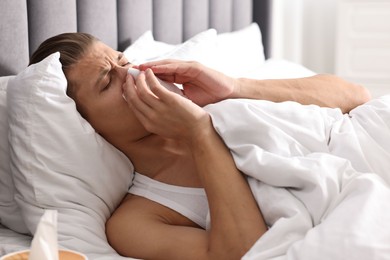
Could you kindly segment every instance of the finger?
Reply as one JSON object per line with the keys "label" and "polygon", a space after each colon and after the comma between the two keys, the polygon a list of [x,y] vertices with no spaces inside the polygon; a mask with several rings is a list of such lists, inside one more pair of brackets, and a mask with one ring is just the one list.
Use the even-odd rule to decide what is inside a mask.
{"label": "finger", "polygon": [[139,65],[133,64],[132,64],[131,68],[137,69],[140,70]]}
{"label": "finger", "polygon": [[159,98],[160,101],[165,102],[169,102],[176,98],[177,95],[172,92],[168,90],[160,84],[159,80],[156,77],[151,69],[148,69],[145,71],[145,75],[147,83],[154,95]]}
{"label": "finger", "polygon": [[147,118],[144,113],[141,112],[138,108],[133,105],[133,103],[129,102],[128,105],[129,107],[133,112],[136,117],[145,128],[146,130],[146,127],[145,127],[148,123],[149,120]]}
{"label": "finger", "polygon": [[196,62],[192,61],[186,61],[170,59],[166,59],[164,60],[154,61],[142,64],[139,65],[139,69],[144,71],[149,68],[152,69],[155,74],[159,76],[163,76],[171,74],[180,74],[184,76],[193,76],[194,72],[199,72],[200,70],[200,64]]}
{"label": "finger", "polygon": [[152,68],[150,67],[156,66],[175,63],[183,62],[178,60],[172,59],[162,59],[164,60],[159,60],[155,61],[147,62],[139,65],[140,70],[146,70],[148,68]]}
{"label": "finger", "polygon": [[144,127],[147,131],[152,132],[153,120],[153,118],[151,118],[152,109],[147,106],[139,97],[137,92],[137,88],[132,77],[133,76],[128,76],[129,78],[128,82],[126,82],[123,86],[124,90],[124,94],[128,100],[127,105],[128,103],[128,106],[133,112],[136,117],[139,121]]}
{"label": "finger", "polygon": [[[138,78],[137,79],[137,93],[139,98],[150,108],[154,110],[160,110],[162,105],[160,100],[160,96],[155,93],[152,89],[161,88],[159,89],[163,88],[158,81],[154,76],[155,75],[149,75],[147,78],[145,72],[141,72]],[[148,68],[148,73],[152,73]],[[145,108],[145,112],[147,111]],[[156,92],[159,93],[161,92]]]}
{"label": "finger", "polygon": [[140,97],[138,91],[139,87],[137,87],[134,83],[134,81],[131,75],[128,75],[127,78],[126,82],[124,83],[122,87],[123,89],[123,93],[128,104],[128,105],[134,112],[141,113],[144,117],[150,113],[151,109]]}
{"label": "finger", "polygon": [[147,79],[145,73],[146,72],[141,72],[138,77],[136,81],[137,88],[137,92],[140,98],[146,102],[148,102],[153,103],[158,97],[151,91],[150,86],[150,80]]}
{"label": "finger", "polygon": [[174,83],[176,79],[176,74],[178,67],[179,61],[171,60],[163,60],[159,61],[143,64],[142,63],[139,67],[140,70],[144,70],[145,71],[148,69],[152,69],[152,71],[156,74],[158,74],[158,77],[163,80],[169,82]]}
{"label": "finger", "polygon": [[122,95],[126,102],[132,98],[129,96],[133,95],[135,90],[132,88],[135,88],[135,85],[133,76],[129,75],[126,76],[126,81],[123,83],[122,88]]}

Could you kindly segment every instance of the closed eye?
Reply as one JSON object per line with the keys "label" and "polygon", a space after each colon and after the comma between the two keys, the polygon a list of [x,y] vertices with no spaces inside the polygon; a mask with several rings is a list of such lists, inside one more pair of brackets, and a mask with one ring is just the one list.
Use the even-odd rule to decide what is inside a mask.
{"label": "closed eye", "polygon": [[119,53],[117,59],[118,60],[117,64],[120,66],[124,67],[130,64],[131,64],[127,59],[123,53]]}
{"label": "closed eye", "polygon": [[104,87],[102,90],[103,91],[105,91],[109,89],[111,85],[111,77],[109,77],[109,81],[108,82]]}

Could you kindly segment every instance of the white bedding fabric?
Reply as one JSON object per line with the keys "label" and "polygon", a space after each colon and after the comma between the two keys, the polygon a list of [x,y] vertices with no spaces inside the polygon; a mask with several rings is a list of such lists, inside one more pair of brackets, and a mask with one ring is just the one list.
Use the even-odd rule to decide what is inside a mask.
{"label": "white bedding fabric", "polygon": [[[278,106],[266,101],[248,101],[239,100],[222,102],[218,105],[224,112],[212,111],[215,126],[231,148],[239,168],[248,174],[251,187],[261,207],[270,229],[253,247],[246,255],[245,259],[384,259],[390,254],[390,222],[389,188],[390,178],[387,171],[390,167],[390,97],[384,97],[357,108],[350,113],[350,117],[343,115],[336,109],[320,109],[315,106],[304,107],[289,101]],[[307,77],[313,73],[298,65],[284,61],[267,61],[259,73],[259,78]],[[0,255],[28,247],[30,242],[29,237],[13,232],[0,225]],[[90,255],[91,259],[119,259],[118,255]],[[225,124],[229,125],[229,131],[223,131]],[[250,141],[258,145],[247,145]],[[246,113],[257,110],[256,113]]]}
{"label": "white bedding fabric", "polygon": [[23,250],[29,247],[31,242],[31,237],[26,235],[21,234],[13,231],[5,227],[0,224],[0,256],[13,252]]}
{"label": "white bedding fabric", "polygon": [[[55,55],[22,71],[8,84],[4,78],[0,78],[0,114],[10,120],[1,120],[0,165],[0,185],[0,209],[0,222],[3,226],[19,232],[34,233],[37,224],[45,209],[54,208],[58,210],[58,230],[59,246],[84,253],[91,259],[116,259],[120,258],[107,243],[104,231],[104,224],[109,215],[127,191],[131,181],[131,169],[126,158],[126,167],[119,167],[124,164],[122,158],[114,159],[115,153],[93,130],[75,109],[74,104],[65,94],[66,82],[57,56]],[[217,34],[216,30],[212,29],[202,32],[183,43],[178,45],[170,45],[155,41],[152,36],[151,32],[147,32],[124,52],[131,61],[141,62],[152,49],[154,58],[173,58],[187,60],[197,60],[209,66],[213,65],[227,73],[233,68],[238,68],[233,71],[236,75],[251,77],[263,70],[264,56],[260,29],[255,23],[246,28],[232,33]],[[0,254],[14,250],[13,245],[4,244],[0,233]],[[244,50],[238,55],[232,55],[230,50],[232,45],[239,45]],[[11,136],[8,147],[7,136]]]}
{"label": "white bedding fabric", "polygon": [[320,108],[316,106],[303,106],[293,102],[276,103],[254,100],[227,100],[206,108],[211,114],[214,126],[231,150],[238,168],[247,175],[252,190],[270,229],[256,243],[243,259],[291,259],[304,260],[353,259],[358,260],[389,259],[390,255],[390,172],[390,95],[369,102],[351,111],[349,115],[342,115],[339,109]]}

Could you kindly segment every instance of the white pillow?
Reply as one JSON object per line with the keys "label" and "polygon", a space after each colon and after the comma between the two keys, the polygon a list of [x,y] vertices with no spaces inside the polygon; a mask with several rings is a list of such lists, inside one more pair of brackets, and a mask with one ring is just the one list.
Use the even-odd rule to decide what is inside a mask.
{"label": "white pillow", "polygon": [[194,36],[183,43],[176,45],[172,45],[158,41],[155,41],[150,30],[146,32],[124,51],[124,54],[129,61],[135,64],[139,64],[151,61],[165,59],[194,60],[202,63],[208,66],[214,66],[216,59],[215,53],[216,47],[216,41],[217,33],[215,29],[209,29]]}
{"label": "white pillow", "polygon": [[15,76],[0,77],[0,116],[1,120],[0,127],[0,223],[13,230],[20,233],[27,233],[28,231],[26,226],[21,216],[20,210],[14,199],[14,190],[15,190],[10,169],[9,160],[10,162],[8,139],[8,129],[7,108],[6,95],[8,80]]}
{"label": "white pillow", "polygon": [[105,232],[105,222],[127,192],[132,179],[133,166],[125,156],[97,134],[87,121],[83,119],[77,111],[74,101],[66,95],[67,82],[62,70],[62,66],[59,60],[59,52],[51,55],[41,62],[27,68],[13,79],[9,81],[7,93],[9,129],[10,134],[11,168],[16,189],[16,200],[22,211],[22,215],[29,231],[33,234],[41,216],[45,209],[58,209],[58,238],[60,247],[71,249],[82,252],[88,255],[90,259],[95,259],[94,254],[117,254],[107,243]]}
{"label": "white pillow", "polygon": [[130,62],[136,64],[140,64],[145,62],[151,60],[155,59],[168,52],[174,49],[176,45],[173,45],[157,41],[155,41],[151,31],[148,30],[138,38],[135,42],[125,49],[123,53]]}
{"label": "white pillow", "polygon": [[263,44],[262,43],[262,38],[260,29],[257,23],[252,23],[252,24],[242,29],[232,32],[218,34],[217,39],[217,53],[218,65],[216,69],[228,75],[235,77],[247,77],[251,78],[256,77],[256,75],[259,71],[265,60]]}
{"label": "white pillow", "polygon": [[218,34],[215,29],[209,29],[198,34],[181,44],[177,45],[172,45],[157,41],[155,41],[151,31],[146,32],[123,52],[129,61],[136,64],[140,64],[145,62],[170,58],[186,60],[194,60],[202,63],[207,66],[213,68],[233,77],[246,77],[255,78],[265,60],[264,51],[260,29],[256,22],[242,29],[233,32]]}
{"label": "white pillow", "polygon": [[316,74],[316,73],[301,65],[297,63],[282,59],[267,59],[262,66],[259,72],[257,72],[255,78],[260,79],[278,79],[295,78],[299,78],[312,76]]}

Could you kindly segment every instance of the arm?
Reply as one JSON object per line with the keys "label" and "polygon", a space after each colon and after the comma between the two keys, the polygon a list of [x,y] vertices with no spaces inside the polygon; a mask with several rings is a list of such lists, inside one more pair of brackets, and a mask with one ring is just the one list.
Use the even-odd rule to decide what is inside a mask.
{"label": "arm", "polygon": [[367,102],[370,98],[369,92],[364,88],[358,85],[346,81],[333,75],[324,74],[321,74],[310,77],[295,79],[278,79],[258,80],[246,79],[242,78],[237,80],[237,90],[233,97],[242,97],[246,98],[255,97],[261,97],[264,99],[276,102],[280,102],[290,100],[298,102],[302,104],[313,104],[325,107],[330,107],[334,108],[339,107],[345,114],[357,106]]}
{"label": "arm", "polygon": [[190,148],[193,152],[193,156],[196,163],[198,172],[206,191],[209,200],[211,219],[211,231],[209,235],[209,251],[216,254],[212,259],[237,259],[245,254],[259,237],[266,231],[266,226],[246,181],[240,172],[237,170],[230,153],[209,122],[208,127],[205,127],[196,134],[190,140]]}
{"label": "arm", "polygon": [[291,100],[304,104],[314,104],[327,107],[339,107],[344,112],[348,112],[353,108],[369,100],[370,96],[369,92],[364,88],[358,85],[345,81],[340,78],[333,75],[318,75],[310,77],[294,79],[261,80],[240,78],[236,79],[227,76],[219,72],[206,67],[196,62],[182,62],[170,60],[164,60],[140,65],[140,69],[151,68],[156,75],[161,78],[168,81],[183,84],[184,91],[187,96],[196,103],[201,106],[228,98],[240,98],[263,99],[278,102]]}
{"label": "arm", "polygon": [[136,87],[131,85],[131,80],[125,86],[125,94],[130,106],[143,124],[151,132],[169,138],[174,138],[186,143],[191,150],[199,176],[205,189],[209,203],[211,218],[211,228],[208,232],[195,228],[164,224],[159,220],[148,221],[154,217],[145,217],[141,213],[133,211],[132,215],[137,214],[141,215],[134,217],[131,224],[133,229],[126,232],[131,236],[136,230],[134,219],[138,224],[138,231],[141,226],[149,228],[147,232],[138,232],[140,236],[137,240],[138,246],[131,246],[135,257],[147,258],[192,259],[239,259],[267,229],[256,202],[244,177],[236,168],[231,154],[212,126],[209,115],[202,109],[188,100],[166,90],[159,85],[152,72],[148,70],[145,74],[141,73],[137,80]]}

